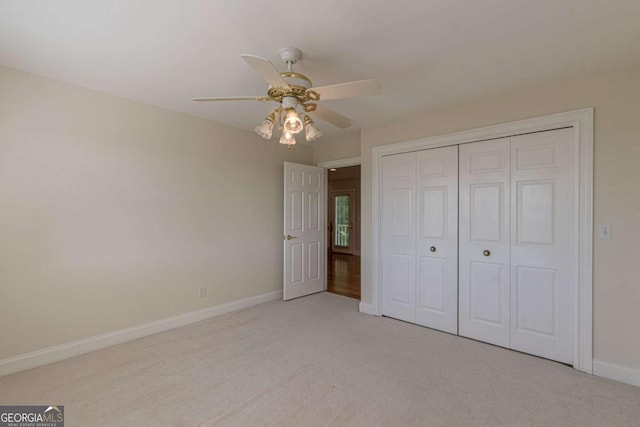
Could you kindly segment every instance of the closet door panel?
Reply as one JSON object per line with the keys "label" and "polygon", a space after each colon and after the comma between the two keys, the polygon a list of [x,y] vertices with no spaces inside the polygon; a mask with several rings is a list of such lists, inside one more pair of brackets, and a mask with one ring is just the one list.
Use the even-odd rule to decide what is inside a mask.
{"label": "closet door panel", "polygon": [[423,311],[431,312],[443,316],[447,314],[447,304],[449,297],[447,294],[447,262],[443,259],[436,259],[428,257],[421,257],[419,275],[420,279],[419,288],[419,302],[418,309],[421,313],[419,321],[425,323]]}
{"label": "closet door panel", "polygon": [[503,295],[508,284],[504,279],[504,264],[498,263],[471,261],[469,269],[469,313],[469,317],[472,321],[488,324],[486,325],[500,328],[503,325],[507,307],[503,303]]}
{"label": "closet door panel", "polygon": [[511,194],[511,264],[511,310],[513,318],[511,325],[511,348],[566,363],[573,363],[574,292],[576,284],[574,235],[576,225],[572,219],[575,215],[573,148],[573,128],[550,131],[512,137]]}
{"label": "closet door panel", "polygon": [[459,238],[460,251],[459,274],[459,331],[460,335],[502,346],[510,347],[510,254],[509,250],[510,148],[510,137],[501,139],[460,145]]}
{"label": "closet door panel", "polygon": [[416,236],[416,253],[418,258],[416,298],[416,323],[451,333],[457,333],[458,325],[457,260],[458,226],[457,222],[458,212],[458,146],[424,150],[417,152],[417,204],[418,232]]}
{"label": "closet door panel", "polygon": [[382,240],[383,262],[382,267],[383,271],[382,314],[388,316],[415,323],[416,266],[415,252],[416,220],[415,222],[416,158],[416,153],[406,153],[383,157],[383,233]]}

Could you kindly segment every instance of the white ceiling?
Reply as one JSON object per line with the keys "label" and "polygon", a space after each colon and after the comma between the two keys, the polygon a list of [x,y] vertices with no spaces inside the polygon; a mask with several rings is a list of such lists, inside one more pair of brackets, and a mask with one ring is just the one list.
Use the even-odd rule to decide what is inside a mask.
{"label": "white ceiling", "polygon": [[[172,109],[240,128],[252,129],[270,109],[270,104],[254,102],[194,103],[189,98],[209,96],[263,95],[267,86],[238,55],[249,53],[269,58],[277,67],[283,66],[278,57],[279,48],[291,45],[301,48],[305,56],[295,69],[309,76],[317,86],[375,77],[383,84],[382,95],[348,100],[326,101],[325,105],[354,119],[358,128],[392,120],[408,112],[438,108],[549,81],[577,77],[640,62],[640,0],[325,0],[321,1],[163,0],[7,0],[0,2],[0,63],[14,68]],[[328,123],[318,123],[325,133],[340,132]]]}

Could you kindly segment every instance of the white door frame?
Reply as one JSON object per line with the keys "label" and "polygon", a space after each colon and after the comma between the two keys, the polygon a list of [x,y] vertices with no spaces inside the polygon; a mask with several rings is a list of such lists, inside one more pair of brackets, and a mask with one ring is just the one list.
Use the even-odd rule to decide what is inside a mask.
{"label": "white door frame", "polygon": [[[322,162],[317,163],[316,166],[321,167],[326,169],[347,167],[352,166],[357,166],[361,165],[361,157],[353,157],[334,160]],[[325,173],[325,184],[324,186],[325,192],[324,196],[325,200],[328,200],[328,173]],[[330,243],[329,241],[324,249],[327,250]]]}
{"label": "white door frame", "polygon": [[[357,166],[361,165],[361,157],[357,156],[358,157],[352,157],[328,161],[320,162],[315,165],[326,169],[335,168],[339,168],[353,166]],[[323,196],[325,201],[328,201],[328,173],[325,173],[324,196]],[[328,234],[324,234],[329,238],[325,238],[325,249],[325,254],[331,244],[330,236]],[[328,270],[328,257],[325,257],[325,277]],[[357,246],[360,250],[360,241]],[[326,277],[325,279],[325,290],[326,288]],[[362,235],[361,230],[358,236]]]}
{"label": "white door frame", "polygon": [[382,255],[381,247],[382,227],[382,157],[388,155],[459,144],[568,127],[573,127],[574,131],[575,156],[576,210],[578,218],[575,223],[576,251],[574,255],[577,266],[577,279],[575,285],[575,294],[574,359],[573,368],[589,373],[593,373],[592,336],[592,310],[593,211],[593,107],[538,117],[459,132],[376,147],[372,148],[372,224],[373,228],[372,245],[372,276],[373,282],[372,297],[373,314],[381,315]]}

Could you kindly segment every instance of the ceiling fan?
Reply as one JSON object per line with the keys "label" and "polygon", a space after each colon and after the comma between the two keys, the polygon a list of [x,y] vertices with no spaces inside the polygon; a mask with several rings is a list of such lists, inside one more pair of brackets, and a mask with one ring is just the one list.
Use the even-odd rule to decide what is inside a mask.
{"label": "ceiling fan", "polygon": [[352,120],[328,108],[317,103],[321,101],[379,94],[381,90],[380,83],[374,79],[363,80],[318,87],[314,87],[311,81],[307,76],[293,71],[293,66],[302,56],[302,51],[294,47],[287,47],[280,50],[279,55],[283,62],[287,64],[287,71],[279,72],[269,60],[258,56],[245,54],[240,55],[252,68],[266,80],[269,85],[266,96],[217,97],[193,98],[193,101],[274,101],[279,105],[253,130],[266,140],[271,138],[275,122],[282,129],[281,144],[286,144],[289,148],[296,143],[295,135],[305,129],[305,137],[307,141],[313,141],[322,135],[309,114],[343,129],[351,126]]}

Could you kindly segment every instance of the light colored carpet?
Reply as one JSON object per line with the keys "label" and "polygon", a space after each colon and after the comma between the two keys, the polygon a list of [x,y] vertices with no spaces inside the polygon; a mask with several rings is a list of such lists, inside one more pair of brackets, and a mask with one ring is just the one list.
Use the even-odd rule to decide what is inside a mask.
{"label": "light colored carpet", "polygon": [[65,404],[66,426],[417,426],[547,426],[640,426],[640,388],[584,374],[560,364],[390,319],[358,314],[356,300],[324,293],[288,302],[272,302],[0,379],[0,404]]}

